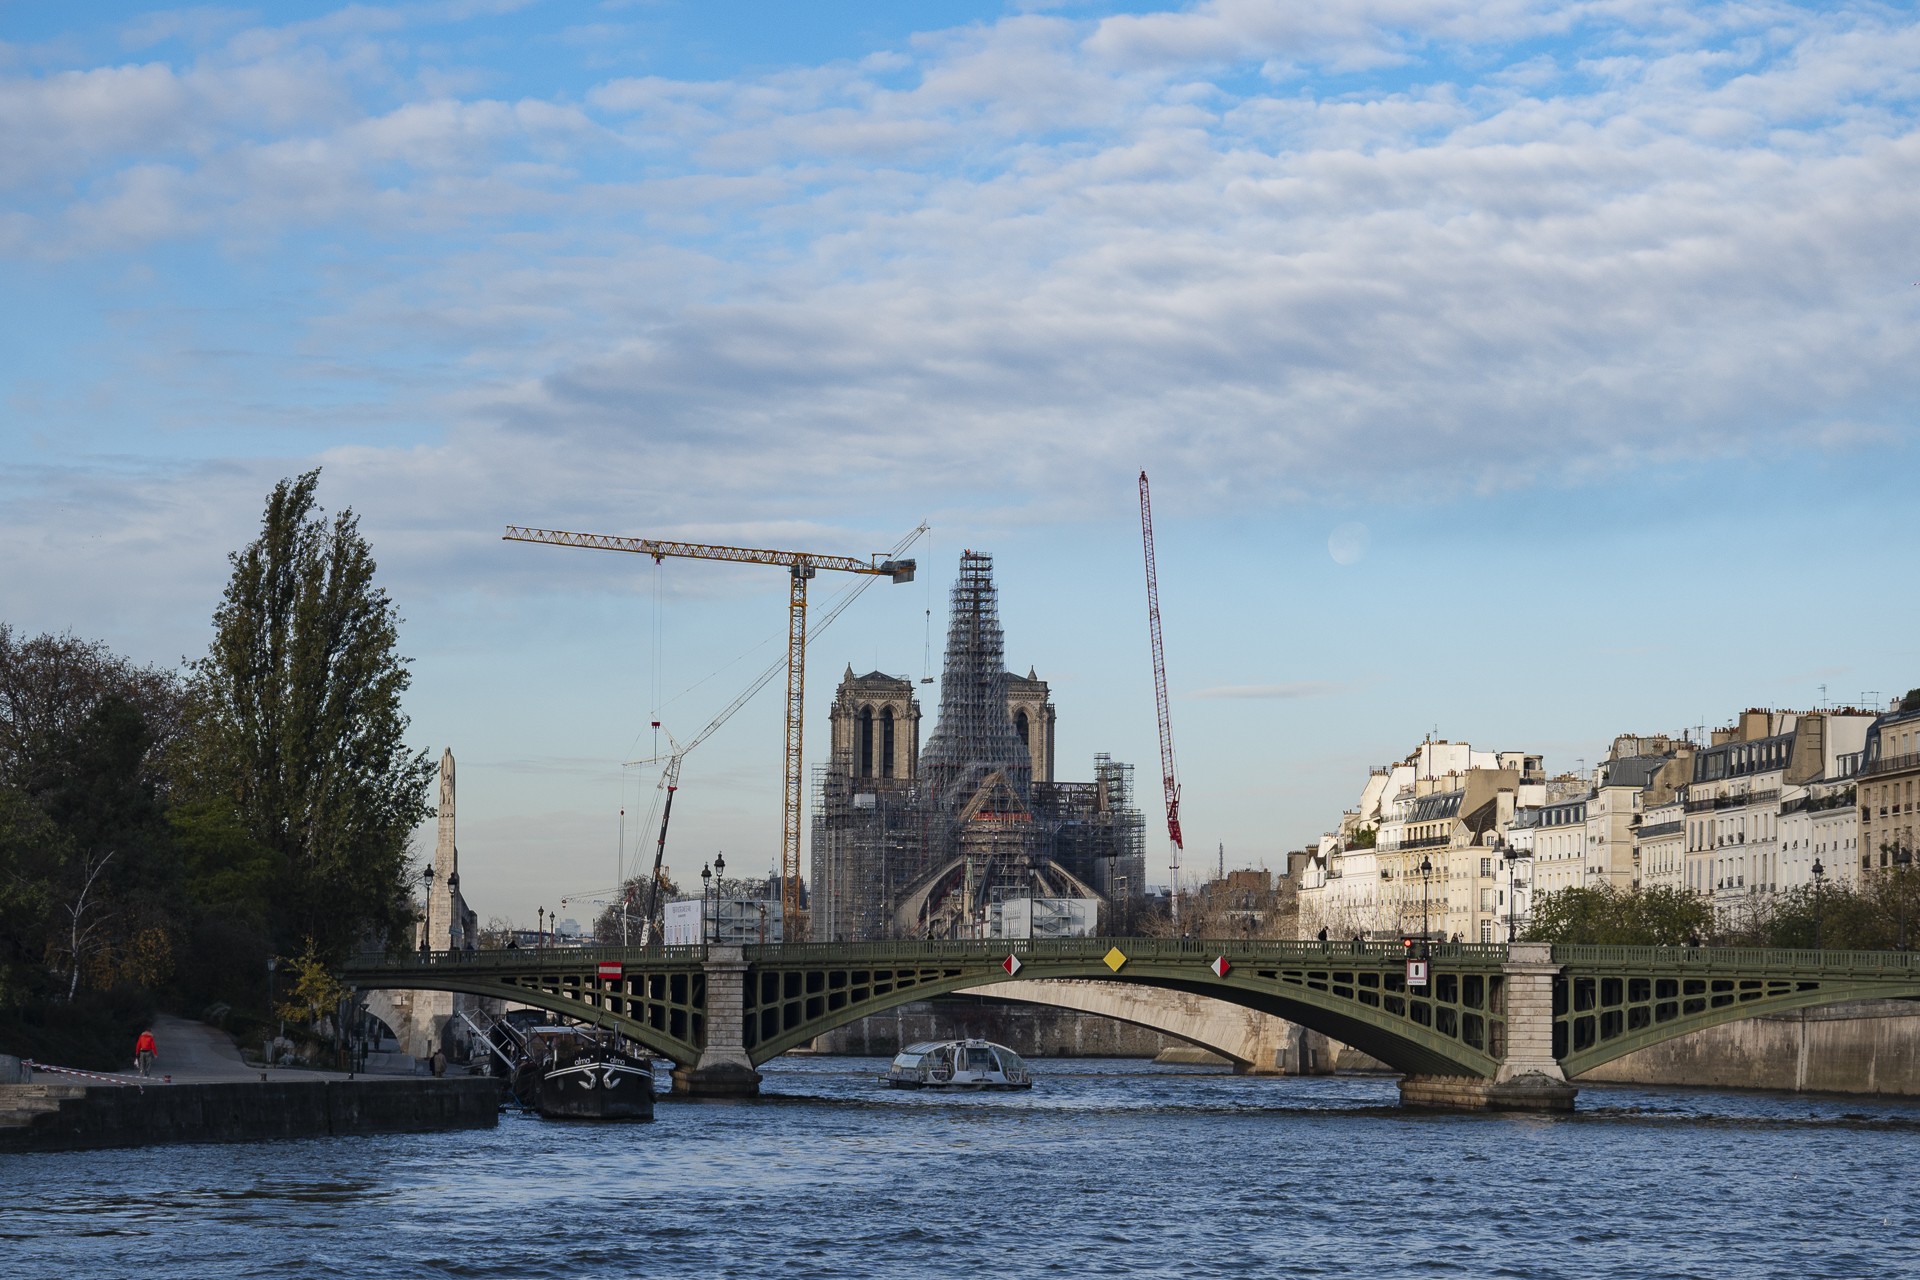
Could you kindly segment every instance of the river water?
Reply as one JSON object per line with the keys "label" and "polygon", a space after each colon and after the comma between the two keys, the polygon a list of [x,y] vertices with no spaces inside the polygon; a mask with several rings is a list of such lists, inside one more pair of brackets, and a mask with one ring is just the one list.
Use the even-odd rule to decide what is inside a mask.
{"label": "river water", "polygon": [[763,1099],[731,1103],[664,1102],[653,1124],[596,1127],[508,1114],[497,1130],[0,1158],[0,1276],[12,1277],[533,1277],[1164,1276],[1649,1278],[1653,1277],[1920,1277],[1920,1103],[1590,1087],[1572,1117],[1407,1114],[1386,1079],[1263,1079],[1124,1061],[1041,1061],[1031,1093],[958,1096],[877,1088],[884,1060],[788,1057],[768,1067]]}

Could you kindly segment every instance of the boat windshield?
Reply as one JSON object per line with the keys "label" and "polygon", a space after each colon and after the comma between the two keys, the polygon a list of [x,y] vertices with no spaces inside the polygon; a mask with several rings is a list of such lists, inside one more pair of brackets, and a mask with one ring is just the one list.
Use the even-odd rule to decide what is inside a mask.
{"label": "boat windshield", "polygon": [[1010,1074],[1016,1073],[1024,1068],[1023,1060],[1010,1049],[1001,1047],[997,1049],[1002,1070]]}
{"label": "boat windshield", "polygon": [[995,1071],[998,1067],[991,1048],[983,1047],[967,1047],[964,1051],[964,1060],[961,1068],[968,1071]]}
{"label": "boat windshield", "polygon": [[898,1068],[909,1069],[917,1067],[921,1062],[924,1056],[922,1053],[904,1052],[896,1056],[893,1065]]}

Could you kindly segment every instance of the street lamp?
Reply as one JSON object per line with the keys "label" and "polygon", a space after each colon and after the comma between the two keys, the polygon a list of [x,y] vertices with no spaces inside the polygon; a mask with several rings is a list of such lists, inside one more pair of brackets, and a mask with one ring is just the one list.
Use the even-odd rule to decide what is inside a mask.
{"label": "street lamp", "polygon": [[1422,955],[1426,955],[1430,934],[1429,907],[1429,878],[1433,869],[1429,856],[1424,854],[1419,869],[1422,875],[1423,899]]}
{"label": "street lamp", "polygon": [[423,899],[423,912],[420,949],[423,962],[427,959],[431,950],[431,910],[434,874],[434,867],[430,864],[423,869],[424,892]]}
{"label": "street lamp", "polygon": [[711,865],[703,865],[701,876],[703,882],[702,905],[702,944],[711,942],[712,928],[711,920],[712,914],[711,902],[713,875]]}
{"label": "street lamp", "polygon": [[544,906],[537,907],[537,919],[536,950],[544,950],[546,934],[546,912]]}
{"label": "street lamp", "polygon": [[1509,935],[1508,940],[1510,946],[1514,942],[1517,930],[1517,863],[1528,855],[1523,851],[1508,845],[1503,839],[1496,842],[1500,858],[1506,862],[1509,875],[1508,914]]}
{"label": "street lamp", "polygon": [[1825,869],[1817,857],[1810,868],[1816,893],[1814,945],[1816,950],[1822,949],[1822,885]]}
{"label": "street lamp", "polygon": [[1906,899],[1906,872],[1913,864],[1913,850],[1903,843],[1893,847],[1890,852],[1894,873],[1894,884],[1898,923],[1897,949],[1905,951],[1908,947],[1907,904]]}

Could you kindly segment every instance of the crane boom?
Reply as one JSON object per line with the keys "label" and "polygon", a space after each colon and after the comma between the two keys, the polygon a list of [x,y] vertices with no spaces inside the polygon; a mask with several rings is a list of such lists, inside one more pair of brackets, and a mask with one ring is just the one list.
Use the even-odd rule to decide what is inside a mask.
{"label": "crane boom", "polygon": [[1179,923],[1179,874],[1183,840],[1179,815],[1180,789],[1177,778],[1164,659],[1148,476],[1144,469],[1138,477],[1148,602],[1148,611],[1167,825],[1170,842],[1171,894],[1170,903],[1172,922]]}
{"label": "crane boom", "polygon": [[789,570],[788,693],[785,729],[781,850],[783,937],[789,936],[800,907],[799,856],[803,774],[802,761],[807,582],[821,569],[889,577],[895,584],[914,580],[915,560],[874,557],[865,560],[849,557],[554,530],[509,525],[502,539],[589,549],[598,549],[650,555],[657,561],[669,556],[783,566]]}

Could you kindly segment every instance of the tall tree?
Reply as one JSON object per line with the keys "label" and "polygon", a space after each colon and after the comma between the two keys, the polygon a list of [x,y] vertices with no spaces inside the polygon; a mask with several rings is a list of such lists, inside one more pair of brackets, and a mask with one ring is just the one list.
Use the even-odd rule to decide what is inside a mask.
{"label": "tall tree", "polygon": [[35,960],[51,969],[59,992],[70,999],[83,983],[102,988],[124,981],[150,986],[165,979],[170,966],[152,958],[170,955],[182,908],[164,811],[165,755],[176,735],[181,703],[178,677],[158,668],[139,668],[96,642],[52,634],[21,640],[0,622],[0,820],[0,906],[38,902],[44,907],[10,923],[3,951],[15,977],[6,985],[26,991]]}
{"label": "tall tree", "polygon": [[351,509],[326,520],[315,505],[318,470],[279,483],[269,497],[259,538],[230,557],[234,572],[214,618],[216,635],[208,654],[194,665],[194,770],[229,803],[252,838],[281,858],[287,879],[275,921],[281,946],[311,937],[324,956],[337,957],[364,937],[397,938],[409,916],[406,867],[409,834],[431,812],[426,788],[434,770],[425,751],[409,752],[401,698],[410,681],[406,660],[397,654],[397,609],[374,580],[376,565]]}

